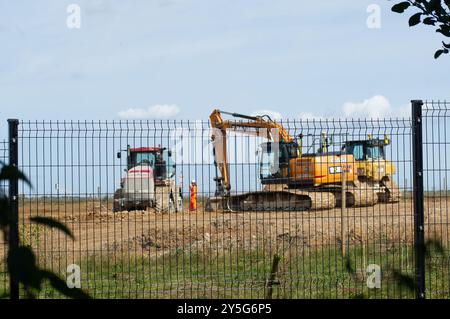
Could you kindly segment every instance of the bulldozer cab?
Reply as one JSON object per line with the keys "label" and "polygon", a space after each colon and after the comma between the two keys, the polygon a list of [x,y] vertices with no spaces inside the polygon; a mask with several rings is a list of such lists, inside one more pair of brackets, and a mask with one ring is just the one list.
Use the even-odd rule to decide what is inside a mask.
{"label": "bulldozer cab", "polygon": [[390,141],[387,138],[383,139],[372,139],[356,141],[349,141],[345,142],[344,147],[347,154],[352,154],[356,161],[377,160],[385,160],[385,146],[389,145]]}
{"label": "bulldozer cab", "polygon": [[290,160],[299,157],[299,145],[295,142],[288,142],[290,143],[282,142],[279,143],[275,142],[268,142],[260,144],[259,151],[260,177],[262,184],[267,184],[286,183],[289,181],[290,171]]}

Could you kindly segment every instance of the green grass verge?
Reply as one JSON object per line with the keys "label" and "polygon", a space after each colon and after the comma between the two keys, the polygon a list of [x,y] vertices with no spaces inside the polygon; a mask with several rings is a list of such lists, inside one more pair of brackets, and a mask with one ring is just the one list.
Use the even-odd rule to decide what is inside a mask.
{"label": "green grass verge", "polygon": [[[238,250],[219,252],[194,252],[179,250],[157,258],[139,254],[130,255],[126,252],[107,255],[94,255],[81,261],[80,265],[82,273],[82,288],[96,298],[265,298],[267,294],[267,279],[271,271],[273,254],[263,250],[246,251]],[[400,270],[403,275],[414,276],[414,259],[412,246],[385,246],[373,244],[365,247],[353,247],[348,253],[348,260],[342,257],[340,249],[336,247],[328,247],[302,250],[292,248],[284,252],[273,287],[272,298],[414,298],[414,292],[407,288],[407,283],[400,284],[394,275],[393,270]],[[427,262],[427,278],[428,298],[450,298],[449,260],[448,256],[434,255]],[[381,288],[368,289],[366,267],[371,264],[377,264],[382,268]],[[60,298],[59,294],[46,284],[39,298]],[[5,275],[0,274],[0,289],[6,285],[7,279]]]}

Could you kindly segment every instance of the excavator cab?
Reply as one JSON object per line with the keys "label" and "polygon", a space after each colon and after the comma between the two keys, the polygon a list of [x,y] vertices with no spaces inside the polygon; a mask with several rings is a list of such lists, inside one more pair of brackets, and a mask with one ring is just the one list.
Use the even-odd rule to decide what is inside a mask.
{"label": "excavator cab", "polygon": [[262,184],[283,184],[288,183],[291,175],[290,172],[290,163],[291,159],[299,158],[299,146],[297,142],[294,141],[290,142],[272,142],[262,143],[259,147],[259,156],[260,178]]}

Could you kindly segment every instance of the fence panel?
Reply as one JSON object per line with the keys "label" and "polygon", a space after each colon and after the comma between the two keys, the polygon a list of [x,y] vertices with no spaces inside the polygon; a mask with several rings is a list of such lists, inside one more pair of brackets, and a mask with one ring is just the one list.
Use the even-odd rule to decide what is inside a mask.
{"label": "fence panel", "polygon": [[423,110],[423,139],[424,161],[424,179],[425,197],[424,201],[425,209],[425,235],[428,251],[426,255],[426,288],[428,298],[450,298],[450,265],[449,261],[450,255],[450,242],[449,233],[450,229],[449,212],[450,212],[449,205],[450,200],[449,196],[450,158],[450,138],[448,134],[450,131],[450,103],[446,102],[436,102],[430,101],[424,103]]}
{"label": "fence panel", "polygon": [[[7,275],[6,266],[3,262],[0,262],[0,295],[4,294],[4,293],[8,292],[9,288],[9,280]],[[8,142],[4,140],[0,140],[0,162],[8,163],[8,159],[9,155],[8,150]],[[0,195],[8,195],[8,183],[4,181],[0,181]],[[0,257],[5,255],[6,247],[6,243],[3,236],[0,236]]]}
{"label": "fence panel", "polygon": [[[33,188],[20,184],[20,236],[22,243],[33,246],[40,264],[66,278],[79,265],[82,288],[98,298],[414,298],[414,292],[397,283],[395,273],[414,275],[412,188],[412,158],[411,121],[407,119],[380,119],[376,120],[343,120],[283,121],[282,125],[298,144],[293,151],[275,151],[275,144],[266,145],[265,130],[256,130],[260,136],[254,136],[249,128],[229,131],[227,136],[230,195],[241,195],[239,203],[227,200],[224,207],[234,211],[225,211],[207,201],[216,195],[216,169],[211,134],[219,134],[212,130],[209,121],[111,121],[19,122],[19,166],[32,182]],[[56,230],[51,230],[29,223],[30,216],[51,216],[67,224],[76,238],[72,240]],[[283,181],[291,186],[287,189],[273,185],[264,189],[283,193],[262,193],[262,180],[272,183],[289,170],[292,178]],[[190,188],[193,179],[198,186],[198,206],[190,210]],[[60,297],[49,287],[45,287],[39,298]],[[163,173],[158,173],[159,147],[165,162]],[[346,188],[345,201],[349,207],[342,209],[342,184]],[[299,157],[293,165],[284,165],[286,157]],[[292,176],[305,164],[311,171]],[[155,174],[153,186],[143,177]],[[356,158],[356,162],[341,154],[343,150]],[[308,158],[315,166],[299,162]]]}

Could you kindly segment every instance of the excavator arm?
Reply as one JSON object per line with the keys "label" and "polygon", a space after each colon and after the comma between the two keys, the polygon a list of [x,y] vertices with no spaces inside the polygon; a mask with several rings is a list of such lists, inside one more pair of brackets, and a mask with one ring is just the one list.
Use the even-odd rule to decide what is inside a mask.
{"label": "excavator arm", "polygon": [[[224,112],[217,109],[210,114],[210,121],[213,132],[211,137],[213,142],[213,152],[216,169],[216,196],[229,195],[231,189],[227,145],[227,131],[237,132],[249,135],[261,137],[277,142],[292,142],[293,138],[284,127],[271,119],[268,115],[260,116],[251,116],[235,113]],[[243,120],[232,121],[223,119],[222,114],[226,114]]]}

